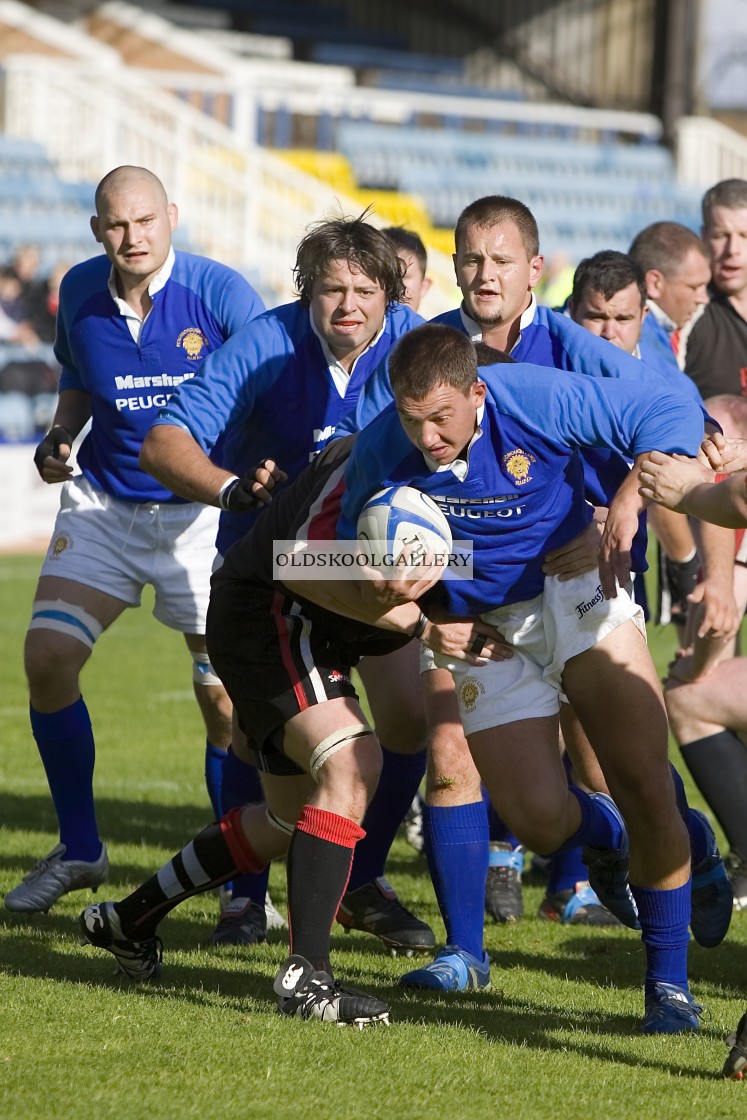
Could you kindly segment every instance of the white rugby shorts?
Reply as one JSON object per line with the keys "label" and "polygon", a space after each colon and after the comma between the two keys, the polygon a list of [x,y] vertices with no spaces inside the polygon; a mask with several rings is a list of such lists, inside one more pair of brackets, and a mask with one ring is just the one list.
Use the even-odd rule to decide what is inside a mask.
{"label": "white rugby shorts", "polygon": [[[646,636],[643,613],[626,589],[618,588],[617,598],[609,600],[604,598],[598,572],[593,571],[562,583],[557,577],[546,577],[544,593],[534,599],[499,608],[480,617],[497,628],[514,650],[512,658],[504,661],[490,661],[482,667],[434,654],[432,667],[448,667],[454,678],[462,723],[466,735],[524,719],[553,715],[558,712],[562,693],[562,673],[567,660],[594,646],[620,625],[629,620]],[[430,659],[425,657],[420,667],[427,670]]]}
{"label": "white rugby shorts", "polygon": [[133,607],[141,604],[143,586],[151,584],[155,591],[154,617],[166,626],[186,634],[204,635],[219,513],[219,509],[199,503],[130,503],[113,497],[91,485],[81,474],[63,483],[60,509],[40,575],[61,577],[97,589]]}

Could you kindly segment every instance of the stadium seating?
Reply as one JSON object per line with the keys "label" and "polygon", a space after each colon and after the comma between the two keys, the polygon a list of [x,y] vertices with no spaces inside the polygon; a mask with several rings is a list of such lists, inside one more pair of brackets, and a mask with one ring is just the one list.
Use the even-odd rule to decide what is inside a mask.
{"label": "stadium seating", "polygon": [[392,126],[363,121],[341,121],[336,134],[339,150],[349,159],[358,187],[399,192],[420,196],[434,226],[452,227],[462,208],[476,197],[497,192],[522,198],[534,211],[540,223],[545,251],[565,250],[576,259],[601,247],[625,249],[637,231],[654,220],[673,219],[695,228],[698,224],[700,192],[677,185],[672,158],[666,149],[655,144],[594,143],[581,139],[560,140],[487,131],[479,133],[463,130]]}
{"label": "stadium seating", "polygon": [[42,271],[47,272],[59,261],[72,262],[90,254],[92,243],[89,222],[93,200],[92,184],[65,182],[58,177],[53,164],[41,144],[25,139],[0,134],[0,261],[10,259],[17,248],[29,242],[39,247],[42,254]]}

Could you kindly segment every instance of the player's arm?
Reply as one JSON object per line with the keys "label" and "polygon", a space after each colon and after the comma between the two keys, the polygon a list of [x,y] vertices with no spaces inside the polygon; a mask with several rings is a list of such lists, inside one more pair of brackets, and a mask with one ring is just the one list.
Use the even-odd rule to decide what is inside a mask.
{"label": "player's arm", "polygon": [[734,644],[732,639],[738,630],[743,612],[743,604],[737,605],[734,592],[734,532],[698,521],[693,526],[703,569],[703,579],[688,597],[692,606],[688,609],[686,635],[683,648],[669,666],[667,682],[668,686],[691,683],[705,679],[725,660],[734,656]]}
{"label": "player's arm", "polygon": [[167,489],[186,499],[210,505],[219,505],[219,495],[222,489],[234,476],[229,472],[213,464],[189,431],[176,425],[162,424],[151,428],[146,435],[139,456],[139,464],[142,469],[153,476]]}
{"label": "player's arm", "polygon": [[734,637],[740,625],[742,612],[737,607],[734,591],[735,534],[732,530],[701,521],[693,521],[692,526],[702,570],[702,578],[688,598],[693,607],[688,612],[688,631],[690,640],[695,642],[695,667],[697,675],[702,675],[713,667],[724,655],[725,643]]}
{"label": "player's arm", "polygon": [[554,576],[563,582],[598,568],[599,549],[608,513],[608,506],[594,507],[593,518],[587,527],[579,534],[565,545],[549,552],[545,556],[542,570],[545,575]]}
{"label": "player's arm", "polygon": [[427,591],[437,580],[438,576],[417,580],[380,581],[372,579],[331,580],[283,579],[284,586],[292,593],[332,612],[357,621],[416,638],[435,652],[474,664],[485,664],[487,660],[502,660],[511,656],[512,652],[496,629],[481,620],[450,618],[440,622],[432,621],[421,611],[416,599]]}
{"label": "player's arm", "polygon": [[632,543],[639,526],[639,518],[648,503],[638,490],[638,469],[646,453],[641,453],[635,460],[631,471],[621,484],[610,505],[599,549],[599,568],[601,585],[607,599],[616,597],[618,584],[623,587],[630,579]]}
{"label": "player's arm", "polygon": [[729,528],[743,528],[747,523],[747,474],[740,472],[719,483],[713,484],[713,474],[698,461],[679,455],[667,455],[653,450],[642,462],[639,474],[640,489],[643,496],[696,518]]}
{"label": "player's arm", "polygon": [[59,394],[58,402],[51,428],[37,447],[34,456],[34,461],[41,478],[49,484],[61,483],[71,476],[72,468],[68,463],[74,441],[91,416],[91,403],[90,396],[87,392],[71,389],[62,389]]}
{"label": "player's arm", "polygon": [[161,424],[150,429],[143,443],[139,458],[141,468],[152,475],[168,489],[186,499],[239,513],[251,510],[272,500],[270,491],[287,477],[273,460],[267,459],[240,477],[213,464],[190,433],[177,425]]}

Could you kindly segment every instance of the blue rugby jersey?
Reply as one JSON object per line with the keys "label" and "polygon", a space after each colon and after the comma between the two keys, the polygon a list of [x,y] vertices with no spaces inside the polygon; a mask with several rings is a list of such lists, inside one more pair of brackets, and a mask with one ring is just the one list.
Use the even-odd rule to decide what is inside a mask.
{"label": "blue rugby jersey", "polygon": [[94,486],[126,502],[182,502],[138,466],[138,455],[146,433],[176,387],[194,376],[207,355],[219,349],[234,333],[265,309],[260,296],[236,271],[208,259],[176,251],[171,272],[164,285],[152,295],[153,305],[143,324],[139,344],[135,341],[107,286],[112,266],[104,254],[72,267],[61,284],[55,352],[62,369],[59,389],[85,391],[91,398],[92,426],[77,455],[78,467]]}
{"label": "blue rugby jersey", "polygon": [[[298,300],[264,313],[236,335],[220,352],[209,358],[196,376],[174,393],[155,423],[182,426],[208,454],[223,434],[222,463],[239,476],[265,458],[273,458],[292,481],[327,444],[341,419],[353,408],[366,381],[396,339],[424,320],[405,305],[394,304],[387,310],[382,334],[356,360],[343,396],[336,386],[318,336],[312,328],[308,303]],[[222,513],[216,545],[222,554],[250,528],[259,511],[247,514]]]}
{"label": "blue rugby jersey", "polygon": [[670,336],[664,324],[659,321],[653,311],[649,311],[643,322],[639,347],[642,360],[653,366],[665,366],[668,370],[675,369],[684,383],[686,390],[690,392],[694,399],[702,402],[702,396],[696,384],[679,366],[675,352],[671,344]]}
{"label": "blue rugby jersey", "polygon": [[[538,305],[531,323],[525,326],[510,355],[515,360],[598,378],[622,379],[646,387],[646,392],[661,390],[663,385],[694,400],[700,401],[699,394],[692,394],[692,383],[676,367],[667,369],[662,361],[652,368],[581,327],[563,314]],[[628,464],[617,452],[602,447],[593,450],[581,449],[587,496],[595,505],[608,505],[628,472]],[[364,427],[393,400],[386,362],[383,363],[369,382],[353,413],[340,427],[340,433],[346,434]],[[645,515],[641,516],[641,526],[633,546],[633,571],[647,571]],[[433,321],[467,333],[461,310],[457,308],[437,316]],[[703,421],[708,417],[701,406]]]}
{"label": "blue rugby jersey", "polygon": [[470,540],[474,543],[474,577],[472,581],[447,580],[437,585],[438,597],[452,614],[481,614],[501,605],[530,600],[544,590],[542,566],[544,554],[567,543],[587,526],[593,514],[584,497],[583,480],[576,449],[586,446],[613,447],[619,454],[631,457],[652,449],[691,455],[697,452],[702,435],[702,412],[692,400],[660,390],[643,394],[629,381],[592,379],[572,374],[559,379],[545,368],[523,364],[485,367],[480,371],[488,389],[479,437],[471,444],[464,482],[448,469],[432,471],[422,453],[408,440],[393,404],[358,435],[347,468],[336,535],[343,539],[354,539],[359,511],[373,493],[389,485],[410,484],[430,495],[447,516],[455,542]]}

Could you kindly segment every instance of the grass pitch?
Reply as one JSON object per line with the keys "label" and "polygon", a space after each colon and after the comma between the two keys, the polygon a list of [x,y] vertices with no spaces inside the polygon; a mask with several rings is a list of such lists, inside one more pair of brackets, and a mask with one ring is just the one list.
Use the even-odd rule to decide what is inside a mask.
{"label": "grass pitch", "polygon": [[[360,1032],[281,1019],[274,1011],[270,981],[286,953],[282,933],[257,949],[211,948],[206,944],[219,910],[213,895],[190,900],[164,922],[165,962],[163,984],[139,989],[113,973],[114,960],[78,943],[76,916],[94,897],[87,890],[63,898],[48,915],[25,917],[0,910],[0,1120],[92,1117],[122,1120],[219,1117],[419,1120],[447,1115],[455,1120],[564,1118],[707,1120],[745,1116],[747,1086],[720,1081],[725,1034],[733,1029],[747,1002],[747,914],[736,914],[726,943],[713,951],[691,947],[692,986],[707,1013],[700,1036],[642,1038],[636,1031],[642,1010],[643,951],[636,933],[554,926],[534,918],[543,887],[529,878],[525,891],[526,919],[510,929],[488,924],[485,943],[492,958],[492,991],[444,996],[407,996],[396,984],[413,962],[388,956],[373,937],[333,931],[334,964],[342,977],[392,1002],[392,1025]],[[190,662],[181,638],[154,623],[148,608],[127,612],[100,641],[82,682],[97,738],[96,792],[100,824],[112,864],[110,881],[97,897],[118,898],[151,873],[210,818],[202,777],[204,738],[192,692]],[[56,829],[42,769],[29,730],[21,648],[39,566],[39,558],[0,558],[0,612],[4,621],[3,684],[0,701],[0,894],[56,843]],[[404,899],[444,936],[424,861],[398,840],[387,874]],[[662,666],[675,641],[671,631],[651,629],[653,652]],[[275,867],[270,889],[280,909],[285,903],[283,868]]]}

